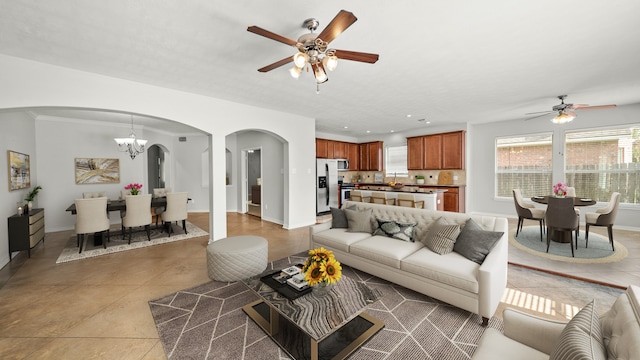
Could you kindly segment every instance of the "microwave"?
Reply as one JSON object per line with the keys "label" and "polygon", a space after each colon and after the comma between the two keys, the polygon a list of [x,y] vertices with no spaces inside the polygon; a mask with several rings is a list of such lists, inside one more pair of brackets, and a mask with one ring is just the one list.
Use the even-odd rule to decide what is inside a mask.
{"label": "microwave", "polygon": [[338,171],[348,171],[349,169],[349,161],[345,159],[338,159],[337,162],[337,167]]}

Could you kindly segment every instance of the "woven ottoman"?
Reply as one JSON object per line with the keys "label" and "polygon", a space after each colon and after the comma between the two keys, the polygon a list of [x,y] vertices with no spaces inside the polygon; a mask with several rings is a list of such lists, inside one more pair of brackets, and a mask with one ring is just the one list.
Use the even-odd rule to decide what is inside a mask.
{"label": "woven ottoman", "polygon": [[266,239],[258,236],[252,236],[246,235],[225,238],[215,241],[207,246],[207,259],[208,275],[212,280],[221,281],[236,281],[248,278],[262,273],[267,268],[268,243]]}

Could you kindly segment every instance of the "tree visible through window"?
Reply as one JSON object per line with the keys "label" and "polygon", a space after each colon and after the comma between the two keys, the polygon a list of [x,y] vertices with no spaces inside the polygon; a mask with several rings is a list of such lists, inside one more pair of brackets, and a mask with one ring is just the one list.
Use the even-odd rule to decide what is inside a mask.
{"label": "tree visible through window", "polygon": [[547,194],[551,191],[552,185],[552,134],[515,136],[496,139],[496,197],[512,197],[512,189],[521,189],[523,196],[528,197]]}

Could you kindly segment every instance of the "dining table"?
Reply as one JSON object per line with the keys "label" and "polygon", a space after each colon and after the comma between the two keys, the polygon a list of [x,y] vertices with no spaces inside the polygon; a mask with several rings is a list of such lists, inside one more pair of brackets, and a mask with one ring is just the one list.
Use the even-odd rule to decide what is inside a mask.
{"label": "dining table", "polygon": [[[563,231],[554,231],[551,235],[551,240],[561,243],[571,243],[571,233]],[[597,202],[590,198],[568,197],[573,199],[574,207],[588,206],[595,205]],[[555,196],[551,195],[546,195],[544,196],[535,196],[531,197],[531,200],[536,203],[548,205],[548,199]]]}

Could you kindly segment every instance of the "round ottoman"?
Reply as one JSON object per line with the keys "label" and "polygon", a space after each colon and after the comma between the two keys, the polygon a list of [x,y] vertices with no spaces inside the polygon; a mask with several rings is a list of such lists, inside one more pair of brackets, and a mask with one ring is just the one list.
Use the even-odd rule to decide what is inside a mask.
{"label": "round ottoman", "polygon": [[266,239],[256,236],[245,235],[225,238],[215,241],[207,246],[207,259],[208,275],[212,280],[221,281],[236,281],[248,278],[262,273],[267,268],[268,243]]}

